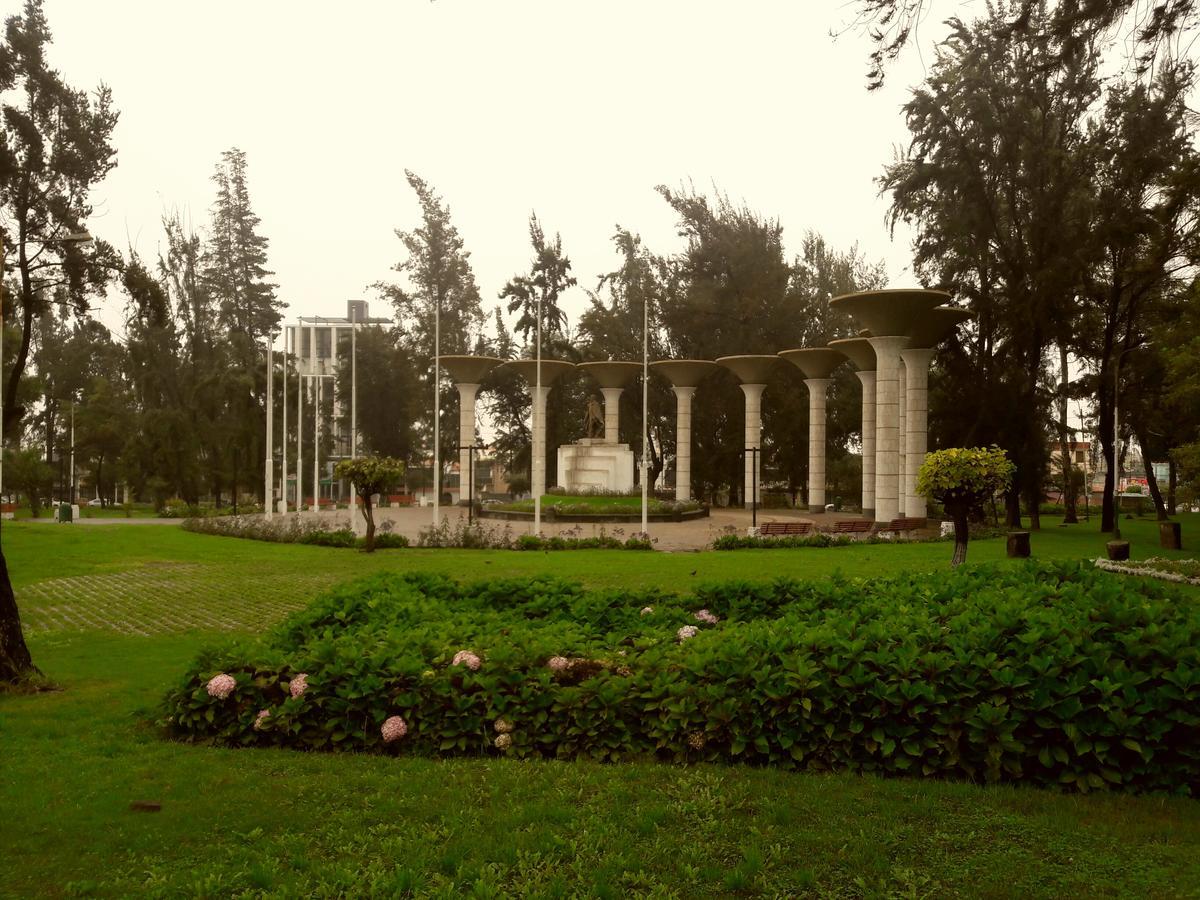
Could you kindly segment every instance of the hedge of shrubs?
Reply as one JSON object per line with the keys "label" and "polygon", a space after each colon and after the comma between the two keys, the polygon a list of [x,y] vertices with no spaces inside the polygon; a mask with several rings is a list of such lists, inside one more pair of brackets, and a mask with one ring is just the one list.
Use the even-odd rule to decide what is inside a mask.
{"label": "hedge of shrubs", "polygon": [[[328,521],[291,515],[266,518],[260,515],[187,518],[182,524],[183,529],[193,532],[279,543],[298,543],[312,545],[349,548],[363,548],[366,539],[358,538],[349,527],[332,528]],[[409,547],[409,541],[405,536],[381,529],[375,536],[375,549],[395,549]]]}
{"label": "hedge of shrubs", "polygon": [[1194,600],[1168,585],[1119,579],[1077,564],[1029,564],[873,580],[714,584],[685,597],[657,591],[584,591],[576,585],[542,577],[461,585],[430,575],[381,574],[329,592],[264,640],[203,653],[166,699],[163,723],[175,737],[228,744],[436,755],[483,754],[612,760],[651,757],[677,761],[726,760],[799,768],[1032,783],[1083,791],[1112,788],[1200,793],[1200,613]]}

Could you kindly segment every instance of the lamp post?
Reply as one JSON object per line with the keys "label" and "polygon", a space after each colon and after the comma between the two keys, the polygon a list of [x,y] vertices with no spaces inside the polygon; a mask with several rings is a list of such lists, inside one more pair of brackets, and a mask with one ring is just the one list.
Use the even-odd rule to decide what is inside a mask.
{"label": "lamp post", "polygon": [[73,506],[75,505],[76,491],[75,448],[75,414],[76,402],[72,397],[70,425],[70,476],[69,497],[68,502]]}
{"label": "lamp post", "polygon": [[[470,526],[473,522],[473,513],[474,471],[473,466],[474,452],[478,450],[482,450],[486,449],[486,445],[481,444],[464,445],[457,446],[453,449],[460,451],[468,451],[468,465],[467,469],[468,483],[468,525]],[[460,474],[460,500],[461,498],[461,472]]]}
{"label": "lamp post", "polygon": [[1111,477],[1112,483],[1113,525],[1112,533],[1114,541],[1121,539],[1119,522],[1120,518],[1119,497],[1120,444],[1119,431],[1119,406],[1118,402],[1119,388],[1119,371],[1122,359],[1126,353],[1147,347],[1154,342],[1145,342],[1125,348],[1116,358],[1114,365],[1113,390],[1113,461]]}
{"label": "lamp post", "polygon": [[[7,381],[3,376],[3,277],[4,249],[3,234],[0,232],[0,498],[3,498],[3,448],[4,426],[4,403],[7,390]],[[56,244],[60,245],[75,244],[82,246],[93,242],[93,237],[84,229],[83,231],[70,233],[60,238],[37,241],[33,239],[26,239],[32,242],[40,243],[44,246]]]}

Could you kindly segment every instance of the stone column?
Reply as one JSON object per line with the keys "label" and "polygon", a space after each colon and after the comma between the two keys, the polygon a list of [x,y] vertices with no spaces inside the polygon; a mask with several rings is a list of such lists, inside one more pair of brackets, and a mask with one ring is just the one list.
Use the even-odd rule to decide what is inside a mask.
{"label": "stone column", "polygon": [[827,389],[832,379],[824,378],[808,378],[804,380],[809,393],[809,456],[808,495],[810,512],[823,512],[826,501],[825,493],[826,479],[826,411]]}
{"label": "stone column", "polygon": [[863,516],[870,518],[874,516],[875,508],[876,442],[876,372],[873,370],[856,372],[862,386],[862,497],[861,501]]}
{"label": "stone column", "polygon": [[[742,384],[741,388],[745,396],[745,431],[744,448],[760,448],[761,430],[761,397],[766,384]],[[749,509],[754,497],[758,495],[756,482],[761,481],[761,471],[762,463],[761,454],[746,452],[744,467],[744,492],[743,505]],[[761,505],[761,495],[758,501]],[[755,460],[756,454],[759,458]]]}
{"label": "stone column", "polygon": [[605,442],[613,444],[619,443],[619,402],[624,388],[617,388],[601,387],[601,392],[604,398]]}
{"label": "stone column", "polygon": [[906,470],[905,458],[906,454],[906,374],[902,351],[897,381],[898,415],[898,460],[897,471],[899,480],[898,495],[898,516],[905,516],[906,503],[907,497],[904,478]]}
{"label": "stone column", "polygon": [[913,518],[927,518],[927,500],[916,493],[917,477],[926,455],[928,439],[927,433],[928,415],[928,373],[935,349],[906,349],[901,352],[907,374],[906,407],[906,445],[904,490],[906,495],[905,514]]}
{"label": "stone column", "polygon": [[[476,383],[460,383],[456,384],[460,398],[459,447],[466,447],[474,445],[475,441],[476,398],[480,385]],[[471,469],[471,451],[460,448],[460,488],[459,497],[461,503],[474,496]]]}
{"label": "stone column", "polygon": [[906,336],[869,337],[877,358],[876,383],[876,462],[875,485],[875,522],[885,524],[899,516],[899,378],[900,352],[909,340]]}
{"label": "stone column", "polygon": [[534,385],[530,387],[536,412],[534,418],[535,425],[532,437],[532,491],[535,498],[543,496],[546,490],[546,409],[548,395],[551,389],[550,385],[543,384],[539,391]]}
{"label": "stone column", "polygon": [[677,501],[691,500],[690,486],[691,434],[691,417],[692,403],[696,388],[675,386],[673,390],[677,399],[677,427],[675,495]]}

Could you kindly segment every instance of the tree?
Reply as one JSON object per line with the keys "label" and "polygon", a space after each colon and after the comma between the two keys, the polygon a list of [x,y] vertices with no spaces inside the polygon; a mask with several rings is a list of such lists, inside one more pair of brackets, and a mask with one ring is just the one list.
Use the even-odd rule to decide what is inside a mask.
{"label": "tree", "polygon": [[982,510],[983,505],[996,494],[1006,489],[1012,477],[1014,466],[1001,448],[994,446],[990,448],[953,448],[929,453],[918,474],[917,492],[941,503],[954,522],[955,544],[952,565],[956,567],[966,560],[969,537],[969,518]]}
{"label": "tree", "polygon": [[[0,201],[5,221],[0,237],[4,252],[15,251],[17,284],[14,300],[22,337],[15,356],[4,355],[11,368],[6,378],[0,373],[5,402],[0,439],[9,434],[26,412],[18,402],[35,320],[53,294],[83,310],[89,293],[104,286],[116,258],[110,246],[98,241],[88,254],[60,239],[81,230],[90,214],[89,191],[115,166],[115,151],[109,140],[118,117],[108,88],[102,85],[92,97],[67,85],[58,72],[49,67],[47,52],[52,37],[40,0],[26,0],[22,14],[6,18],[4,43],[0,47]],[[2,549],[0,553],[0,681],[14,681],[33,670]],[[3,321],[13,321],[8,310]]]}
{"label": "tree", "polygon": [[397,483],[404,477],[405,467],[403,461],[388,457],[360,457],[352,459],[342,459],[335,468],[335,477],[351,481],[363,503],[363,511],[366,522],[365,552],[374,552],[375,527],[371,496],[383,492],[389,486]]}
{"label": "tree", "polygon": [[[1082,46],[1096,46],[1122,28],[1126,30],[1125,41],[1139,75],[1150,71],[1161,56],[1185,46],[1184,38],[1197,24],[1195,0],[1151,0],[1143,3],[1136,0],[1061,0],[1049,3],[1044,0],[1018,0],[999,5],[1005,30],[1009,38],[1018,40],[1033,27],[1042,27],[1053,36],[1065,55],[1073,54]],[[869,55],[868,88],[873,91],[882,85],[887,64],[894,60],[913,38],[919,23],[939,5],[932,0],[857,0],[857,17],[850,27],[866,32],[875,48]]]}
{"label": "tree", "polygon": [[[1195,81],[1191,64],[1171,64],[1161,67],[1153,82],[1113,86],[1091,133],[1089,148],[1093,163],[1085,241],[1080,244],[1083,320],[1078,328],[1080,349],[1095,371],[1098,400],[1098,426],[1107,469],[1101,530],[1112,530],[1117,512],[1112,505],[1113,477],[1120,467],[1114,462],[1113,418],[1117,387],[1125,408],[1136,395],[1113,383],[1120,373],[1136,374],[1142,347],[1169,312],[1170,298],[1185,289],[1179,280],[1191,274],[1197,258],[1197,239],[1200,234],[1200,156],[1193,145],[1192,115],[1185,102]],[[1162,381],[1150,381],[1148,395],[1161,393]],[[1148,428],[1141,428],[1147,444],[1153,445]]]}
{"label": "tree", "polygon": [[[451,394],[448,402],[443,403],[443,373],[434,373],[435,337],[441,354],[467,354],[477,345],[483,321],[480,297],[466,246],[451,219],[449,206],[423,179],[407,169],[405,174],[421,208],[421,224],[411,231],[395,230],[407,256],[391,268],[405,277],[401,284],[378,282],[374,286],[396,309],[397,323],[423,385],[419,396],[427,397],[436,390],[439,419],[439,458],[443,462],[454,457],[453,448],[457,443],[457,395]],[[418,417],[432,456],[434,428],[432,414]],[[441,493],[442,473],[437,473],[436,490]],[[428,404],[419,402],[413,409],[429,410]]]}
{"label": "tree", "polygon": [[566,313],[559,307],[559,300],[564,291],[578,284],[571,274],[571,264],[562,247],[561,235],[556,233],[553,242],[547,241],[542,227],[535,213],[531,213],[529,224],[530,241],[534,251],[529,273],[516,275],[507,283],[499,296],[508,300],[507,312],[519,314],[515,327],[527,346],[538,329],[537,312],[540,300],[542,338],[564,334],[567,323]]}
{"label": "tree", "polygon": [[1089,242],[1090,162],[1086,114],[1099,95],[1095,53],[1081,47],[1070,53],[1042,18],[1035,18],[1027,29],[1013,33],[1003,7],[996,7],[987,19],[970,25],[954,18],[950,38],[940,47],[928,78],[904,107],[912,142],[906,153],[886,169],[880,185],[892,194],[891,219],[915,224],[914,267],[921,279],[961,297],[975,314],[966,341],[938,356],[943,377],[932,395],[931,418],[948,444],[996,443],[1009,451],[1018,468],[1005,499],[1009,524],[1019,525],[1022,496],[1035,528],[1048,450],[1050,384],[1045,357],[1052,342],[1065,342],[1078,328],[1079,249]]}
{"label": "tree", "polygon": [[[264,337],[277,331],[281,306],[275,295],[275,285],[266,280],[272,273],[267,268],[268,239],[259,233],[260,219],[253,211],[249,193],[246,154],[236,147],[224,152],[211,177],[218,191],[211,212],[210,232],[200,260],[200,274],[208,300],[214,306],[217,324],[221,331],[220,358],[212,359],[205,385],[197,387],[220,400],[220,411],[206,423],[211,435],[216,482],[213,490],[219,497],[225,459],[233,456],[233,492],[238,492],[238,460],[262,459],[266,449],[262,424],[266,401]],[[260,496],[264,486],[261,477],[251,480]]]}
{"label": "tree", "polygon": [[[412,354],[403,346],[402,337],[396,331],[373,326],[359,329],[357,336],[357,426],[361,448],[368,454],[393,457],[412,463],[415,459],[415,422],[423,405],[418,391],[419,379],[414,367]],[[352,376],[350,353],[340,353],[337,374],[337,394],[343,397],[350,397]],[[345,403],[341,426],[348,435],[350,426],[350,405]]]}
{"label": "tree", "polygon": [[15,489],[25,496],[33,516],[37,517],[44,503],[52,495],[54,480],[54,471],[36,448],[30,447],[5,453],[4,472],[7,490]]}

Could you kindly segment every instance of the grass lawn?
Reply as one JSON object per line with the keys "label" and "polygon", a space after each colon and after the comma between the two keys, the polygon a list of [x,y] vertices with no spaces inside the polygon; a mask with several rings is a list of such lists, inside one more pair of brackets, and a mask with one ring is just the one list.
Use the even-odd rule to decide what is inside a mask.
{"label": "grass lawn", "polygon": [[[0,892],[15,896],[81,894],[287,895],[666,896],[791,895],[860,896],[1195,896],[1200,894],[1200,801],[1174,798],[1061,794],[927,781],[787,773],[746,767],[570,764],[508,760],[437,760],[192,747],[163,741],[148,723],[164,691],[198,649],[229,634],[253,634],[337,581],[380,568],[443,571],[467,578],[551,571],[596,586],[663,586],[682,591],[702,579],[862,575],[947,566],[952,549],[947,543],[669,554],[622,551],[503,552],[412,549],[365,554],[340,549],[256,543],[149,526],[59,526],[5,523],[2,537],[36,661],[65,690],[33,696],[0,696]],[[1104,545],[1093,524],[1033,535],[1035,556],[1098,557]],[[1136,557],[1197,555],[1159,552],[1153,521],[1123,521]],[[1003,558],[1002,540],[972,543],[972,562]],[[1200,516],[1183,517],[1185,547],[1198,532]],[[137,800],[161,802],[162,812],[130,811]]]}

